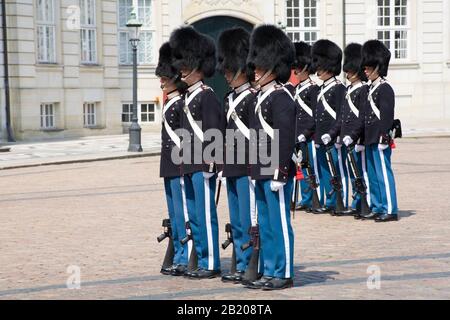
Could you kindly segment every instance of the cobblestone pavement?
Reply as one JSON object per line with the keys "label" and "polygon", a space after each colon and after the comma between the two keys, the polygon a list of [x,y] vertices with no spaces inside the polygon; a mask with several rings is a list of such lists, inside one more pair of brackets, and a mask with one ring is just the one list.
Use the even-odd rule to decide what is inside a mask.
{"label": "cobblestone pavement", "polygon": [[123,158],[141,156],[152,154],[159,153],[160,149],[160,133],[152,132],[142,134],[142,144],[144,151],[143,153],[135,153],[127,152],[129,140],[129,136],[126,134],[121,135],[101,136],[86,137],[77,139],[41,142],[23,142],[6,146],[11,148],[10,152],[0,152],[0,169],[32,166],[46,164],[55,164],[107,159],[116,158]]}
{"label": "cobblestone pavement", "polygon": [[[161,233],[161,219],[167,216],[162,181],[158,177],[159,158],[155,157],[16,169],[0,171],[0,299],[336,299],[450,299],[450,203],[448,193],[450,189],[450,138],[423,138],[398,140],[394,156],[401,221],[384,224],[356,221],[352,218],[341,218],[298,213],[293,223],[295,234],[295,288],[273,293],[249,290],[237,285],[223,284],[217,279],[199,281],[162,276],[159,271],[166,244],[157,244],[155,237]],[[81,288],[70,290],[66,285],[70,265],[81,269]],[[381,288],[369,290],[367,286],[367,269],[372,266],[381,271]],[[224,193],[219,209],[220,230],[228,220]],[[231,251],[222,251],[222,270],[229,268]],[[226,236],[221,232],[221,240]]]}

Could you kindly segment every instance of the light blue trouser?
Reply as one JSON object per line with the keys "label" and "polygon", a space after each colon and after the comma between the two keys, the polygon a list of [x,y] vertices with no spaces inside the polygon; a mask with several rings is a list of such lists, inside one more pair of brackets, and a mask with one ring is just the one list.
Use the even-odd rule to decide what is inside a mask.
{"label": "light blue trouser", "polygon": [[172,234],[174,246],[174,264],[188,265],[188,248],[187,244],[183,246],[180,242],[186,235],[184,211],[183,210],[183,204],[182,191],[180,181],[180,177],[175,177],[171,178],[164,178],[164,182],[167,205],[172,229]]}
{"label": "light blue trouser", "polygon": [[[370,187],[368,178],[367,167],[366,155],[365,150],[360,152],[353,151],[357,163],[357,167],[365,182],[367,188],[366,193],[367,191],[367,201],[370,207]],[[352,185],[353,189],[353,194],[355,197],[352,202],[352,209],[359,210],[361,205],[361,196],[359,193],[355,193],[355,176],[352,171],[351,166],[350,160],[351,159],[347,158],[347,166]]]}
{"label": "light blue trouser", "polygon": [[278,192],[274,192],[270,189],[271,180],[260,180],[256,181],[255,189],[258,212],[258,219],[260,227],[260,233],[261,245],[263,252],[264,270],[263,275],[280,278],[294,278],[294,263],[293,259],[294,247],[294,235],[290,219],[290,206],[293,184],[293,179],[289,179],[285,186],[281,188]]}
{"label": "light blue trouser", "polygon": [[191,174],[184,176],[186,196],[186,200],[190,223],[194,240],[194,244],[198,255],[198,267],[207,270],[220,270],[220,258],[218,236],[218,225],[217,212],[215,203],[216,175],[209,179],[205,179],[202,172],[198,172]]}
{"label": "light blue trouser", "polygon": [[[320,185],[325,189],[326,199],[325,206],[334,209],[336,206],[336,194],[334,193],[330,195],[333,189],[331,184],[331,180],[332,176],[329,167],[326,156],[326,147],[321,144],[317,150],[316,148],[318,164],[320,168],[319,173]],[[344,207],[348,207],[349,188],[348,187],[348,175],[345,161],[347,152],[345,147],[337,148],[333,146],[332,151],[333,161],[340,177],[342,185],[342,195]]]}
{"label": "light blue trouser", "polygon": [[228,177],[226,181],[228,200],[230,219],[234,244],[234,248],[236,256],[237,271],[245,271],[252,253],[252,247],[251,247],[244,251],[241,248],[242,245],[249,242],[250,240],[249,230],[251,226],[251,200],[253,203],[253,208],[255,204],[255,196],[253,188],[251,188],[251,178],[247,176],[240,177]]}
{"label": "light blue trouser", "polygon": [[391,157],[392,151],[390,147],[383,151],[378,150],[378,144],[373,144],[366,147],[367,167],[369,178],[370,189],[371,207],[372,212],[380,214],[398,214],[398,209],[396,191],[395,181],[391,163]]}
{"label": "light blue trouser", "polygon": [[[297,205],[300,205],[310,207],[312,206],[313,191],[310,187],[308,180],[308,175],[306,169],[302,168],[302,174],[303,172],[304,179],[300,181],[300,187],[298,200]],[[318,166],[316,150],[315,145],[313,141],[308,143],[309,159],[310,165],[316,176],[316,181],[320,186],[317,191],[320,202],[323,207],[324,193],[324,188],[320,185],[319,176],[319,172],[320,168]]]}

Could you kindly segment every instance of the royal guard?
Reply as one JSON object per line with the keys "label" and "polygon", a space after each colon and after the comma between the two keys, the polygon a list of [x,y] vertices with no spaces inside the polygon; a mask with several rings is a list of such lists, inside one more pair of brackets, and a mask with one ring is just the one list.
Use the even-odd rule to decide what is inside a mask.
{"label": "royal guard", "polygon": [[[294,102],[282,85],[288,81],[295,58],[295,50],[293,44],[283,31],[272,25],[263,25],[254,29],[251,37],[249,54],[247,62],[250,69],[254,70],[256,82],[260,88],[255,109],[255,120],[252,128],[257,132],[257,139],[258,155],[256,163],[251,168],[252,179],[256,180],[255,189],[260,231],[261,247],[263,254],[263,277],[257,280],[246,283],[246,287],[255,289],[272,290],[288,288],[293,286],[294,271],[293,269],[294,235],[290,219],[290,203],[296,166],[293,160],[295,148],[295,127],[296,107]],[[272,163],[273,154],[277,155],[277,163]]]}
{"label": "royal guard", "polygon": [[326,192],[325,211],[334,214],[342,212],[346,210],[346,200],[348,196],[347,173],[344,163],[345,157],[345,151],[341,148],[342,146],[336,139],[332,139],[328,133],[335,124],[341,111],[341,107],[345,96],[346,88],[336,77],[341,73],[342,51],[334,42],[327,40],[319,40],[312,46],[312,63],[319,79],[323,81],[317,99],[315,119],[316,124],[314,141],[316,146],[320,184]]}
{"label": "royal guard", "polygon": [[[303,210],[315,213],[321,213],[323,210],[320,200],[323,200],[323,193],[319,189],[319,177],[317,169],[317,159],[315,145],[313,139],[315,124],[314,116],[319,88],[318,86],[309,76],[314,73],[311,58],[311,46],[305,42],[298,42],[294,44],[296,52],[296,59],[293,68],[293,76],[298,84],[295,88],[289,83],[285,86],[290,92],[296,102],[297,112],[296,123],[297,151],[301,158],[301,167],[303,179],[295,182],[300,186],[301,201],[295,201],[296,210]],[[294,200],[299,199],[298,194],[294,194]]]}
{"label": "royal guard", "polygon": [[[355,43],[351,43],[344,49],[344,61],[343,70],[346,74],[346,77],[350,84],[347,89],[341,112],[334,126],[329,132],[332,141],[339,136],[346,148],[353,146],[352,151],[353,155],[347,155],[354,158],[357,166],[358,175],[365,177],[364,186],[368,185],[365,154],[364,152],[364,135],[359,135],[359,129],[363,116],[363,110],[367,100],[368,88],[366,84],[367,78],[361,67],[362,51],[362,45]],[[343,213],[345,215],[353,215],[361,212],[361,197],[365,195],[355,191],[359,189],[356,184],[361,182],[356,180],[356,176],[354,170],[349,170],[350,177],[352,182],[352,188],[354,191],[354,198],[351,207],[352,209]],[[352,168],[352,160],[349,160],[347,167]],[[371,201],[369,196],[365,201]]]}
{"label": "royal guard", "polygon": [[370,40],[363,45],[362,52],[362,60],[361,65],[370,83],[369,91],[364,110],[364,136],[365,152],[367,160],[367,169],[369,177],[370,201],[372,213],[362,218],[373,219],[378,222],[394,221],[398,220],[398,212],[395,181],[391,163],[393,140],[392,134],[394,125],[395,94],[391,86],[386,80],[391,54],[384,44],[377,40]]}
{"label": "royal guard", "polygon": [[211,154],[209,158],[205,158],[205,149],[210,142],[208,137],[210,132],[221,130],[222,108],[213,90],[204,84],[203,79],[214,75],[216,62],[215,55],[215,45],[212,39],[199,33],[191,27],[181,27],[172,33],[169,41],[175,59],[174,64],[181,72],[183,81],[188,87],[184,99],[184,106],[182,118],[182,127],[188,134],[182,136],[182,148],[183,156],[182,171],[191,231],[198,258],[198,269],[185,274],[188,278],[205,279],[220,276],[220,262],[218,236],[218,222],[215,202],[216,182],[216,154]]}
{"label": "royal guard", "polygon": [[163,119],[161,137],[161,148],[160,177],[164,177],[164,184],[167,203],[170,220],[171,234],[174,249],[173,266],[164,268],[160,271],[164,274],[168,274],[178,276],[184,275],[188,262],[188,245],[181,245],[180,240],[186,236],[185,226],[186,218],[183,208],[183,201],[181,183],[180,165],[175,164],[171,156],[173,148],[181,148],[180,138],[176,132],[181,126],[181,117],[183,110],[184,102],[180,91],[182,87],[180,78],[181,74],[173,65],[173,58],[170,44],[166,43],[161,46],[159,53],[159,61],[155,73],[160,78],[161,88],[167,97],[163,108],[162,115]]}
{"label": "royal guard", "polygon": [[221,279],[225,282],[241,283],[242,281],[252,253],[251,247],[246,250],[241,249],[243,245],[250,242],[250,236],[249,231],[251,226],[256,224],[256,204],[254,188],[250,175],[249,148],[250,133],[249,124],[256,102],[256,92],[251,86],[246,62],[249,50],[250,33],[241,28],[234,28],[223,31],[219,37],[217,46],[218,52],[218,59],[217,70],[223,74],[228,84],[232,90],[225,98],[224,104],[225,108],[224,113],[225,142],[224,155],[225,161],[223,171],[219,173],[219,177],[226,178],[226,182],[229,210],[236,261],[236,272],[223,275]]}

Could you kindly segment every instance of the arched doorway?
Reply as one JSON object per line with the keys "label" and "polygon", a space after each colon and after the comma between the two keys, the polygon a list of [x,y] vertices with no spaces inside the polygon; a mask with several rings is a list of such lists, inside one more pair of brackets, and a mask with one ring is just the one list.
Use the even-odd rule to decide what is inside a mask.
{"label": "arched doorway", "polygon": [[[225,16],[216,16],[200,20],[192,24],[195,29],[202,33],[211,36],[216,42],[221,32],[227,29],[235,27],[242,27],[250,32],[254,29],[252,24],[246,21],[237,18]],[[230,90],[223,76],[217,72],[212,78],[206,79],[206,83],[213,88],[219,99],[222,103],[225,96],[225,94]]]}

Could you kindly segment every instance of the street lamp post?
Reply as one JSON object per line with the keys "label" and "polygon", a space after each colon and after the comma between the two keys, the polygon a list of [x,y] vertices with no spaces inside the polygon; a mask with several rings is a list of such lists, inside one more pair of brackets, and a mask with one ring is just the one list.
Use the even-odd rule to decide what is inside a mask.
{"label": "street lamp post", "polygon": [[141,152],[143,151],[141,143],[141,128],[138,122],[137,105],[138,102],[137,95],[137,49],[139,42],[139,28],[143,25],[138,20],[136,16],[136,11],[134,10],[131,14],[129,20],[126,25],[130,30],[130,43],[132,48],[133,60],[133,100],[132,115],[131,124],[129,130],[129,145],[128,152]]}

